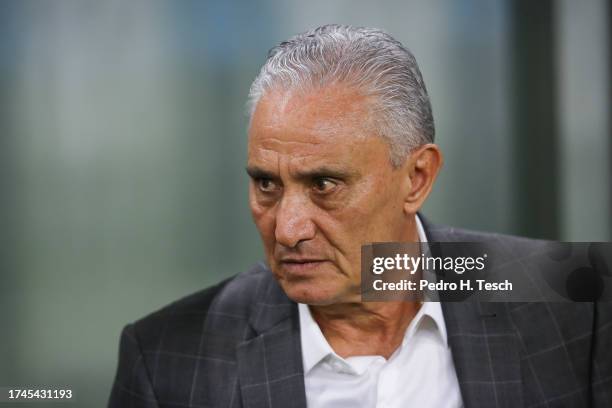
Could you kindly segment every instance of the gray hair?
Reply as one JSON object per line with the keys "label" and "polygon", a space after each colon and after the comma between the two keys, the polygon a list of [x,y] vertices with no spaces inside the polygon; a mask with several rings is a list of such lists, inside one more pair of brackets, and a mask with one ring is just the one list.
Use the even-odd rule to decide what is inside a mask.
{"label": "gray hair", "polygon": [[376,110],[382,111],[377,123],[380,133],[389,142],[391,161],[394,166],[401,165],[411,150],[420,145],[433,142],[435,133],[431,105],[419,68],[412,53],[390,35],[380,29],[330,24],[297,35],[281,43],[270,50],[266,61],[250,88],[248,106],[251,119],[257,103],[265,92],[276,86],[284,89],[322,87],[336,83],[345,83],[376,97]]}

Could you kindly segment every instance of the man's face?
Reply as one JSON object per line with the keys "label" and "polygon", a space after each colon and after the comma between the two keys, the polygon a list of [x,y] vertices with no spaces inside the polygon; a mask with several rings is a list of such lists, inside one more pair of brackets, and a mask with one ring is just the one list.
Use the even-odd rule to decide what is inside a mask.
{"label": "man's face", "polygon": [[249,201],[252,214],[263,241],[268,262],[275,277],[288,296],[296,302],[318,305],[360,301],[360,269],[361,245],[370,242],[413,240],[406,223],[410,215],[403,210],[403,198],[410,185],[403,171],[392,168],[388,144],[378,135],[371,124],[368,99],[353,89],[337,85],[308,93],[286,92],[268,92],[257,104],[249,131],[247,170],[250,176]]}

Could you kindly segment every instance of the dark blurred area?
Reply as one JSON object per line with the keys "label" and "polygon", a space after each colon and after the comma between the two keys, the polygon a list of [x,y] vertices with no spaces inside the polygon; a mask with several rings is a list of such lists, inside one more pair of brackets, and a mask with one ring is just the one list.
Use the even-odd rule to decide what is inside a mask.
{"label": "dark blurred area", "polygon": [[251,221],[247,203],[245,102],[249,87],[271,46],[298,32],[329,22],[380,27],[390,32],[416,55],[432,100],[439,144],[445,154],[445,167],[423,212],[435,223],[567,241],[609,241],[612,236],[611,48],[610,5],[606,0],[564,1],[391,1],[381,4],[363,1],[139,1],[52,1],[17,0],[0,2],[0,322],[0,386],[61,386],[73,388],[77,406],[104,406],[116,365],[120,327],[167,303],[243,270],[263,257],[258,235]]}

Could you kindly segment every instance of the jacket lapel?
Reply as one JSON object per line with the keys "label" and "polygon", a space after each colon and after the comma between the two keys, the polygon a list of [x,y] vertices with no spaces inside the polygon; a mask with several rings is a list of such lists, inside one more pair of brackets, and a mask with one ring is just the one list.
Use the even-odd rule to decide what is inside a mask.
{"label": "jacket lapel", "polygon": [[238,373],[244,408],[285,407],[305,408],[306,404],[301,351],[298,308],[296,304],[287,297],[270,274],[270,279],[267,279],[258,301],[252,311],[249,323],[254,330],[255,336],[239,345],[237,351]]}
{"label": "jacket lapel", "polygon": [[520,359],[516,336],[511,327],[507,305],[503,303],[487,303],[463,301],[464,302],[443,302],[442,306],[454,363],[465,407],[515,407],[522,406]]}
{"label": "jacket lapel", "polygon": [[[450,345],[465,408],[478,407],[515,407],[522,406],[522,383],[518,339],[513,326],[507,303],[477,302],[470,301],[445,302],[442,297],[442,307]],[[420,214],[429,242],[451,242],[460,240],[451,228],[432,226]]]}

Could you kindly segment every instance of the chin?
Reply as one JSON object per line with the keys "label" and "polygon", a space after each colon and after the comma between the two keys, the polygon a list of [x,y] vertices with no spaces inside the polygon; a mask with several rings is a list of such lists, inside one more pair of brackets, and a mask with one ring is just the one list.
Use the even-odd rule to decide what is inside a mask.
{"label": "chin", "polygon": [[328,305],[347,302],[345,294],[344,296],[345,291],[339,288],[335,288],[331,285],[323,286],[319,284],[315,284],[308,282],[293,282],[289,283],[285,281],[280,283],[281,287],[289,298],[295,302],[311,305]]}

